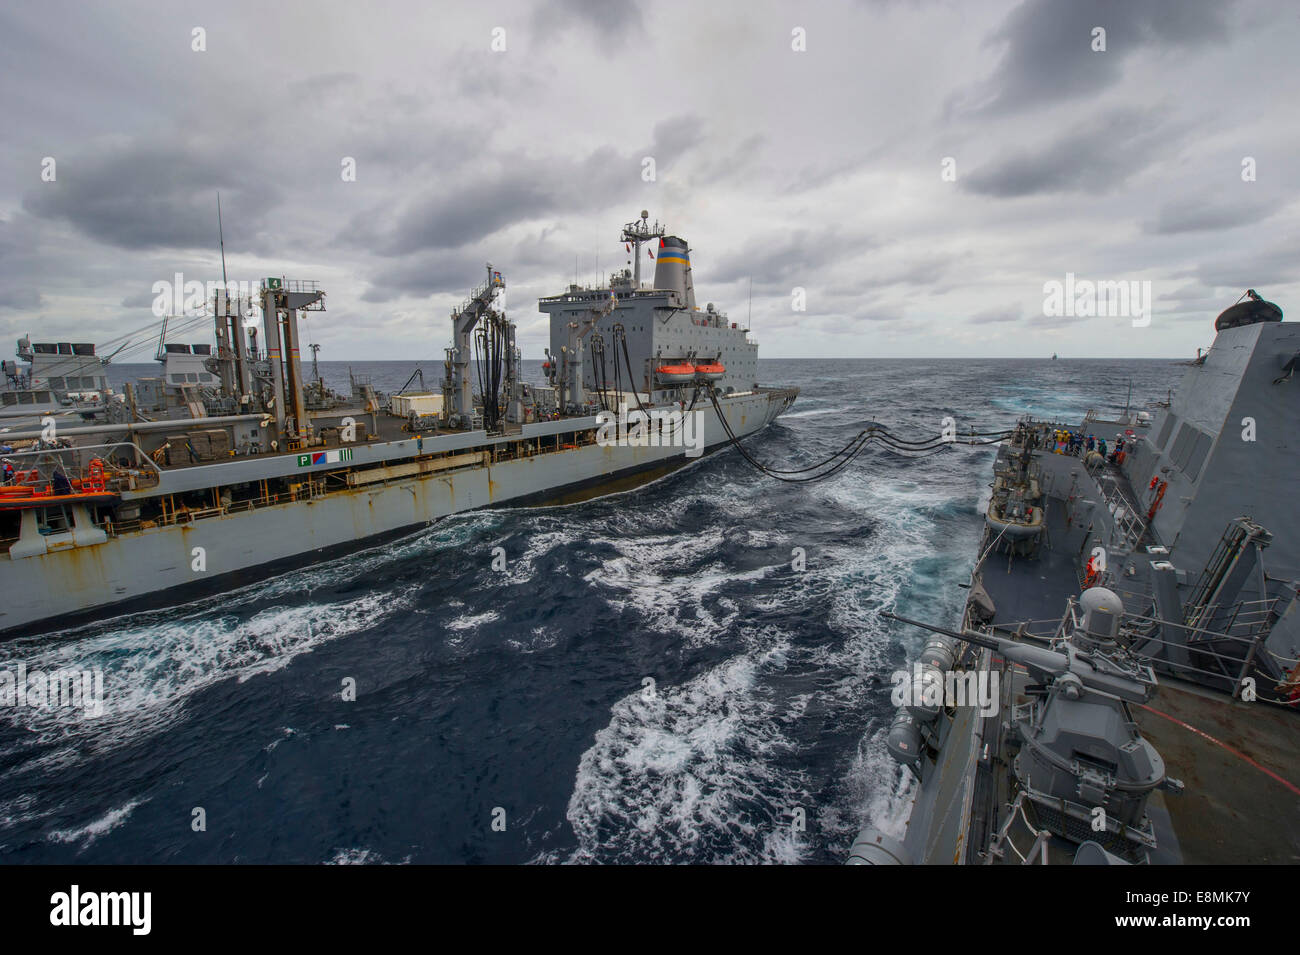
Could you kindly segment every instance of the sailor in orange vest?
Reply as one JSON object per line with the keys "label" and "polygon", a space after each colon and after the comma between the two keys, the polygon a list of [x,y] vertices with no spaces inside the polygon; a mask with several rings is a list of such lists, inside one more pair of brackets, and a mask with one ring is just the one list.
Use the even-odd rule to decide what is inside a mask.
{"label": "sailor in orange vest", "polygon": [[1101,571],[1101,562],[1097,554],[1090,556],[1086,569],[1085,589],[1093,587],[1100,575]]}

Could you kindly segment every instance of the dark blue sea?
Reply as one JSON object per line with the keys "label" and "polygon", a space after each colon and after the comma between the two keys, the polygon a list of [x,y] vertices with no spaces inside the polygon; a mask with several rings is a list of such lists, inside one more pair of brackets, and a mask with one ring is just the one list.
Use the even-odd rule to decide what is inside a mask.
{"label": "dark blue sea", "polygon": [[[571,505],[536,509],[499,508],[455,517],[404,539],[196,603],[0,645],[0,669],[102,668],[105,680],[105,714],[9,707],[0,709],[0,861],[7,863],[839,863],[866,822],[899,831],[910,793],[882,743],[890,715],[888,675],[919,650],[920,636],[879,618],[882,607],[949,625],[957,622],[979,535],[994,449],[960,447],[909,461],[873,449],[825,484],[785,485],[758,474],[733,450],[720,451],[639,489]],[[763,360],[762,380],[803,389],[792,411],[748,444],[756,458],[777,466],[800,466],[827,455],[873,419],[909,436],[934,435],[946,415],[985,431],[1008,426],[1023,412],[1077,421],[1088,408],[1113,411],[1163,398],[1185,370],[1173,361],[1043,360]],[[413,362],[354,364],[381,388],[402,386]],[[347,364],[322,363],[328,382],[346,385]],[[115,366],[114,383],[152,368]],[[504,573],[491,568],[494,547],[508,555]],[[791,569],[794,548],[806,552],[806,571]],[[340,698],[347,678],[356,680],[356,702]],[[425,383],[435,388],[440,366],[429,360]]]}

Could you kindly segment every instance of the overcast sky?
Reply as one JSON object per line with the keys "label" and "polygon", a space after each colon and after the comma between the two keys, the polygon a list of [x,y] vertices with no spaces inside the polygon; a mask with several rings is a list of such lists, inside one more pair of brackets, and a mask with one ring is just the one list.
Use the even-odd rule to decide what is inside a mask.
{"label": "overcast sky", "polygon": [[[626,264],[619,228],[644,208],[691,244],[697,297],[745,320],[751,276],[753,330],[763,357],[1047,356],[1184,357],[1212,341],[1212,318],[1251,286],[1292,313],[1300,308],[1300,238],[1295,227],[1300,166],[1300,6],[1290,0],[1164,0],[980,2],[591,2],[114,3],[9,3],[0,15],[0,352],[9,358],[17,336],[104,342],[152,322],[153,283],[173,277],[220,279],[214,194],[221,190],[230,278],[314,278],[328,291],[327,310],[306,325],[324,360],[437,358],[449,340],[448,310],[481,280],[485,261],[503,271],[525,358],[540,358],[547,332],[535,300]],[[1044,282],[1078,279],[1151,281],[1155,312],[1145,328],[1126,317],[1044,316]],[[794,288],[806,289],[807,311],[791,310]],[[44,157],[55,158],[55,181],[41,180]],[[356,181],[343,181],[343,157],[355,159]],[[643,181],[644,157],[655,158],[655,181]],[[1095,27],[1105,29],[1105,51],[1093,51]],[[194,28],[205,30],[206,51],[194,51]],[[505,51],[493,51],[494,29],[504,28]]]}

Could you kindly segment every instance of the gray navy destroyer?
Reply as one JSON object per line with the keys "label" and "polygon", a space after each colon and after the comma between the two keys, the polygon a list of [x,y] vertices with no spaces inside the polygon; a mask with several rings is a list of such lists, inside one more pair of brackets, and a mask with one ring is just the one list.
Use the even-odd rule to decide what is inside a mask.
{"label": "gray navy destroyer", "polygon": [[[211,303],[216,342],[159,342],[160,374],[111,392],[92,345],[19,342],[30,369],[6,366],[6,480],[0,494],[0,632],[27,633],[138,609],[154,609],[418,529],[458,512],[498,505],[549,502],[658,475],[765,427],[793,403],[798,389],[762,387],[757,383],[757,343],[711,304],[697,305],[688,243],[650,222],[645,212],[620,233],[635,261],[598,286],[573,285],[538,304],[551,321],[545,385],[522,381],[515,327],[499,304],[506,279],[488,264],[484,281],[453,314],[441,390],[384,395],[354,375],[349,395],[335,393],[303,365],[299,316],[325,307],[325,292],[312,282],[270,278],[247,300],[218,290]],[[642,252],[655,263],[653,282],[641,281]]]}
{"label": "gray navy destroyer", "polygon": [[[909,776],[912,801],[905,831],[866,828],[851,847],[850,864],[1043,864],[1296,863],[1300,858],[1300,721],[1300,508],[1296,505],[1300,407],[1300,327],[1252,291],[1218,317],[1214,345],[1194,362],[1162,411],[1111,418],[1090,412],[1081,424],[1023,420],[997,453],[985,528],[959,628],[885,615],[930,633],[887,734],[887,747]],[[1072,444],[1067,433],[1125,441],[1116,454]]]}

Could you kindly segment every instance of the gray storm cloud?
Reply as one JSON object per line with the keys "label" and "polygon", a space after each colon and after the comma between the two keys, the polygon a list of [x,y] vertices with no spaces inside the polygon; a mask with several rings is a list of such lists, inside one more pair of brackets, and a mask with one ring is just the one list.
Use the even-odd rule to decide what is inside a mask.
{"label": "gray storm cloud", "polygon": [[[1300,129],[1291,119],[1300,24],[1284,0],[1208,4],[989,0],[912,3],[601,3],[575,0],[462,7],[327,5],[313,19],[253,4],[88,5],[55,2],[0,12],[5,137],[0,138],[0,335],[84,333],[103,341],[146,322],[149,286],[179,270],[201,280],[219,278],[214,196],[221,191],[228,262],[240,277],[280,274],[317,279],[328,287],[330,313],[313,327],[327,359],[435,356],[446,342],[445,312],[475,284],[486,261],[505,271],[525,355],[538,356],[546,335],[532,304],[575,279],[592,281],[627,262],[617,230],[644,208],[690,241],[698,295],[735,315],[751,312],[765,357],[1067,353],[1178,357],[1204,345],[1213,313],[1253,286],[1289,309],[1300,297],[1300,263],[1289,213],[1300,171]],[[1043,286],[1069,271],[1094,279],[1151,279],[1157,318],[1145,329],[1052,321],[1043,316]],[[791,310],[793,288],[806,290],[807,312]],[[57,160],[56,181],[41,179],[44,158]],[[193,50],[194,28],[205,30],[206,51]],[[1092,49],[1096,28],[1105,28],[1106,51]],[[350,159],[356,181],[339,175]]]}

